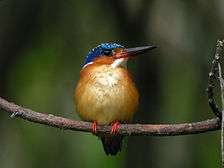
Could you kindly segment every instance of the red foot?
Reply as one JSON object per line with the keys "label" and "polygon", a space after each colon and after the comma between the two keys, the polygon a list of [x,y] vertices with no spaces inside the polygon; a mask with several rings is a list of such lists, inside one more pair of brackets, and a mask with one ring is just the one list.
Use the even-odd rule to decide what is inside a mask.
{"label": "red foot", "polygon": [[92,124],[92,133],[95,134],[97,133],[96,126],[97,128],[97,124],[95,120]]}
{"label": "red foot", "polygon": [[114,122],[112,123],[111,134],[115,134],[116,133],[119,126],[119,122],[115,121],[117,122]]}

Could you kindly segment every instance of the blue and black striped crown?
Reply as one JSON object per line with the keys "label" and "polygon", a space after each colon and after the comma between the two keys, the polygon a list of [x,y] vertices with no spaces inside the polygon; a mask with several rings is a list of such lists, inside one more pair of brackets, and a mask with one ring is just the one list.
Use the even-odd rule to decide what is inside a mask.
{"label": "blue and black striped crown", "polygon": [[83,66],[93,61],[93,59],[101,55],[104,55],[104,51],[106,50],[110,50],[112,51],[117,48],[123,48],[125,47],[121,45],[116,43],[103,43],[90,50],[85,59],[84,64]]}

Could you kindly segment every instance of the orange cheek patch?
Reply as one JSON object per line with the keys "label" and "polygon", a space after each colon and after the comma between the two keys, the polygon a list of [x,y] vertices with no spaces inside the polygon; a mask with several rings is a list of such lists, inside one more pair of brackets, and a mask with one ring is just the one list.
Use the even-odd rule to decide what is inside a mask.
{"label": "orange cheek patch", "polygon": [[126,50],[124,49],[118,48],[114,50],[113,58],[114,57],[116,59],[123,58],[127,58],[128,57],[128,53],[124,51]]}
{"label": "orange cheek patch", "polygon": [[115,54],[116,53],[119,53],[123,51],[125,49],[118,48],[114,49]]}

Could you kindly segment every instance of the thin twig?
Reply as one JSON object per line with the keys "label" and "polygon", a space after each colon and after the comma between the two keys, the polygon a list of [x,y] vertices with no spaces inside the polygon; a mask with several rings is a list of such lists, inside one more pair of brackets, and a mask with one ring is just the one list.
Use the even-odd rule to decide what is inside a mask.
{"label": "thin twig", "polygon": [[218,74],[217,68],[219,60],[220,60],[220,56],[222,52],[223,47],[222,42],[223,41],[218,40],[217,43],[216,47],[215,52],[214,58],[212,62],[211,71],[209,72],[208,79],[208,85],[207,90],[208,98],[208,102],[211,108],[213,113],[218,117],[221,117],[221,111],[219,109],[217,104],[216,103],[214,96],[213,88],[214,86],[214,79],[216,79]]}
{"label": "thin twig", "polygon": [[[175,124],[121,124],[118,129],[117,133],[124,135],[143,135],[164,136],[172,136],[179,135],[196,134],[210,131],[219,130],[220,128],[220,122],[219,118],[214,118],[198,122],[189,123]],[[29,121],[63,129],[78,131],[91,132],[92,126],[90,122],[77,121],[61,117],[55,116],[51,114],[45,114],[36,112],[26,108],[24,108],[8,101],[0,97],[0,108],[7,112],[12,116],[21,118]],[[111,126],[97,126],[97,133],[110,133],[111,129]]]}
{"label": "thin twig", "polygon": [[222,167],[224,167],[224,141],[223,137],[224,133],[224,128],[223,130],[224,126],[224,81],[222,77],[222,72],[220,63],[218,63],[219,76],[220,86],[221,94],[222,110],[221,126],[221,155]]}
{"label": "thin twig", "polygon": [[[224,80],[222,76],[222,72],[220,62],[220,58],[218,61],[218,68],[219,80],[220,84],[221,98],[222,105],[221,118],[221,155],[222,167],[224,167],[224,136],[223,138],[224,134]],[[223,41],[219,41],[218,39],[217,44],[218,45],[219,45],[222,50],[223,47],[223,43],[224,43]]]}

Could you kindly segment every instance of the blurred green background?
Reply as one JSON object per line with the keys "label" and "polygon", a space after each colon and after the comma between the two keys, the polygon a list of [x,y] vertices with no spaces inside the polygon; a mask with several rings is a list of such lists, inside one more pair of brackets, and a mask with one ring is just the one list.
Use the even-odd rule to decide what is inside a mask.
{"label": "blurred green background", "polygon": [[[74,87],[79,77],[79,73],[83,60],[89,49],[103,42],[116,42],[128,47],[133,47],[148,44],[157,44],[158,48],[129,62],[129,67],[141,95],[140,106],[133,122],[144,123],[176,123],[197,121],[213,117],[207,104],[207,99],[205,90],[207,85],[207,75],[217,39],[223,38],[224,22],[224,0],[215,1],[191,0],[186,1],[138,0],[112,0],[108,1],[98,0],[93,1],[81,0],[54,1],[46,0],[0,0],[0,95],[19,104],[37,111],[71,118],[78,119],[74,111],[73,98]],[[114,157],[105,156],[100,140],[88,133],[65,131],[24,121],[20,119],[11,119],[7,113],[0,112],[0,168],[28,168],[53,167],[57,168],[92,167],[126,167],[130,168],[151,167],[156,168],[167,167],[178,168],[201,167],[205,168],[218,167],[220,163],[219,131],[196,135],[173,137],[130,137],[126,140],[121,153]]]}

